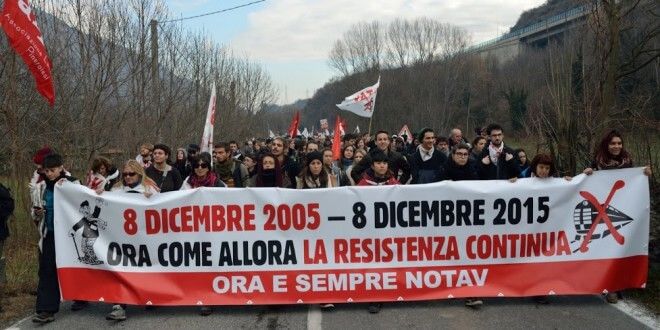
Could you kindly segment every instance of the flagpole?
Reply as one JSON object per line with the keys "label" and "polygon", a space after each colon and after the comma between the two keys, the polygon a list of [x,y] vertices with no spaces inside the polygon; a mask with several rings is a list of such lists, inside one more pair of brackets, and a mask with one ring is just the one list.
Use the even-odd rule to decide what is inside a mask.
{"label": "flagpole", "polygon": [[[374,97],[373,104],[372,116],[370,118],[368,132],[368,136],[370,136],[371,129],[372,123],[373,115],[375,112],[375,105],[377,97],[377,93]],[[380,84],[380,83],[380,73],[377,82],[378,88]]]}
{"label": "flagpole", "polygon": [[368,136],[370,136],[372,121],[373,115],[372,113],[372,117],[370,117],[368,132]]}

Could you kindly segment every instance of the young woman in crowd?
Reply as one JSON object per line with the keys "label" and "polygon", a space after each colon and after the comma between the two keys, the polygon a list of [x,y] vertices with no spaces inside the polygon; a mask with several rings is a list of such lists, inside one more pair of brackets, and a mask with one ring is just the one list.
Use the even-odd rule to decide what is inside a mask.
{"label": "young woman in crowd", "polygon": [[530,177],[531,173],[530,161],[528,158],[526,153],[524,149],[520,148],[520,149],[515,150],[515,156],[517,157],[521,171],[519,177],[519,178],[523,178]]}
{"label": "young woman in crowd", "polygon": [[116,184],[119,180],[119,170],[115,168],[107,158],[100,156],[94,159],[85,181],[85,185],[89,188],[98,192],[101,191],[109,191],[115,183]]}
{"label": "young woman in crowd", "polygon": [[[624,148],[624,144],[622,134],[616,130],[611,130],[603,137],[597,147],[594,159],[590,167],[585,169],[583,173],[590,176],[595,171],[629,168],[633,167],[633,160],[628,151]],[[610,292],[606,294],[606,300],[610,303],[617,303],[619,298],[620,292]],[[646,166],[643,170],[645,175],[650,176],[652,174],[650,166]]]}
{"label": "young woman in crowd", "polygon": [[186,178],[190,173],[190,166],[186,149],[182,148],[178,148],[177,151],[174,164],[173,165],[179,172],[182,178]]}
{"label": "young woman in crowd", "polygon": [[263,155],[257,166],[257,173],[255,176],[255,187],[280,187],[283,181],[282,170],[278,160],[273,154],[268,153]]}
{"label": "young woman in crowd", "polygon": [[470,159],[474,162],[478,161],[483,151],[483,149],[486,145],[487,141],[486,138],[485,138],[481,136],[477,136],[472,142],[472,148],[470,154]]}
{"label": "young woman in crowd", "polygon": [[[126,162],[122,167],[121,175],[122,179],[112,188],[112,191],[117,191],[126,193],[141,194],[148,198],[159,193],[158,188],[154,181],[147,176],[143,167],[138,161],[131,159]],[[122,321],[126,319],[126,305],[122,304],[116,304],[112,306],[112,311],[106,315],[106,320]]]}
{"label": "young woman in crowd", "polygon": [[181,186],[180,190],[184,190],[193,189],[201,187],[227,187],[211,169],[211,155],[207,152],[203,152],[194,157],[192,163],[193,173],[186,178]]}
{"label": "young woman in crowd", "polygon": [[328,188],[337,186],[336,177],[329,173],[323,163],[323,154],[315,151],[306,155],[306,165],[303,169],[298,177],[296,177],[296,185],[297,189],[305,189]]}
{"label": "young woman in crowd", "polygon": [[[348,177],[352,186],[354,186],[357,184],[354,180],[351,175],[354,165],[359,163],[367,154],[366,150],[362,148],[359,148],[355,150],[352,164],[346,170],[346,174]],[[364,140],[360,140],[358,141],[362,141]]]}

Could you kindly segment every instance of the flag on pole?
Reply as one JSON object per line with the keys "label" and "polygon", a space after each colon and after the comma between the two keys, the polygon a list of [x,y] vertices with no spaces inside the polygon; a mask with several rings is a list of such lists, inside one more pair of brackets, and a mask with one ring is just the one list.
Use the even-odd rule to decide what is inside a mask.
{"label": "flag on pole", "polygon": [[332,145],[332,149],[333,159],[336,160],[340,159],[341,155],[341,132],[343,131],[342,124],[340,116],[337,116],[335,122],[334,133]]}
{"label": "flag on pole", "polygon": [[200,147],[200,152],[209,152],[210,154],[213,147],[213,132],[215,119],[216,101],[216,94],[215,81],[212,85],[211,95],[207,112],[206,120],[203,133],[202,140]]}
{"label": "flag on pole", "polygon": [[307,128],[305,127],[302,133],[300,134],[306,138],[308,138],[310,135],[310,133],[309,133]]}
{"label": "flag on pole", "polygon": [[377,92],[380,82],[380,78],[379,76],[377,83],[374,85],[361,90],[345,98],[345,100],[340,104],[335,105],[342,110],[348,111],[362,117],[366,117],[371,118],[373,114],[376,98]]}
{"label": "flag on pole", "polygon": [[52,64],[49,58],[42,35],[36,21],[36,17],[27,1],[23,0],[5,0],[0,19],[0,25],[6,34],[11,46],[21,57],[30,70],[36,82],[36,86],[39,93],[47,100],[51,107],[54,105],[55,97],[51,72],[51,68]]}
{"label": "flag on pole", "polygon": [[269,138],[274,138],[277,136],[272,132],[273,131],[269,129]]}
{"label": "flag on pole", "polygon": [[288,136],[289,134],[290,138],[294,138],[295,137],[297,132],[300,132],[298,131],[299,119],[299,112],[296,112],[288,130]]}

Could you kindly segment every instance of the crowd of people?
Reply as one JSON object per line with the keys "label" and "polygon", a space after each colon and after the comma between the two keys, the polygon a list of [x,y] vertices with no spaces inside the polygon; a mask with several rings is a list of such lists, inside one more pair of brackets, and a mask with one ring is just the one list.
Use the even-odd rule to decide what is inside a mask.
{"label": "crowd of people", "polygon": [[[192,144],[174,151],[167,145],[146,143],[140,146],[139,155],[117,166],[105,157],[96,157],[92,162],[83,184],[100,194],[106,191],[142,194],[147,197],[172,191],[208,187],[275,187],[297,189],[312,189],[345,186],[371,186],[432,183],[447,180],[508,180],[514,183],[518,178],[533,177],[544,179],[558,176],[552,156],[543,152],[530,159],[525,150],[513,148],[504,142],[504,129],[495,123],[477,131],[474,138],[468,141],[459,128],[452,129],[448,137],[439,137],[433,129],[423,128],[410,144],[407,136],[390,135],[387,131],[378,131],[374,136],[347,134],[342,137],[339,158],[333,153],[332,138],[321,135],[308,138],[299,137],[292,139],[277,137],[270,139],[251,139],[240,145],[235,141],[215,144],[212,152],[200,152],[199,146]],[[64,167],[64,159],[47,146],[36,152],[33,159],[37,168],[31,180],[32,216],[40,231],[39,281],[34,322],[47,323],[54,320],[54,314],[59,311],[60,299],[55,260],[55,244],[53,234],[54,185],[60,181],[78,182]],[[622,134],[613,130],[603,137],[595,152],[593,164],[583,172],[588,175],[594,171],[633,167],[633,159],[624,147]],[[126,320],[125,305],[114,305],[107,318],[111,320]],[[477,307],[483,303],[479,298],[466,299],[466,306]],[[71,306],[72,310],[79,310],[87,306],[87,302],[75,301]],[[370,303],[369,312],[378,313],[381,307],[379,303]],[[606,299],[613,304],[618,298],[616,293],[609,293]],[[97,233],[90,232],[87,243],[89,250]],[[210,315],[211,309],[207,307],[201,310],[201,315]],[[646,166],[643,173],[650,176],[650,168]],[[323,304],[322,308],[331,308],[333,304]],[[537,297],[538,302],[548,302],[542,297]]]}

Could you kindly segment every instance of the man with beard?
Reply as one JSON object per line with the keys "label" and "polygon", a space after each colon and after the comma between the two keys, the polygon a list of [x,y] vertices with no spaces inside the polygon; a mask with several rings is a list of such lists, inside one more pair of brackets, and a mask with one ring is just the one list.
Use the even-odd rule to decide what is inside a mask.
{"label": "man with beard", "polygon": [[514,180],[520,175],[520,167],[516,159],[514,150],[505,146],[503,140],[504,136],[502,127],[497,124],[492,124],[487,127],[488,134],[490,137],[490,144],[486,146],[482,152],[478,166],[480,180],[498,180],[505,179]]}

